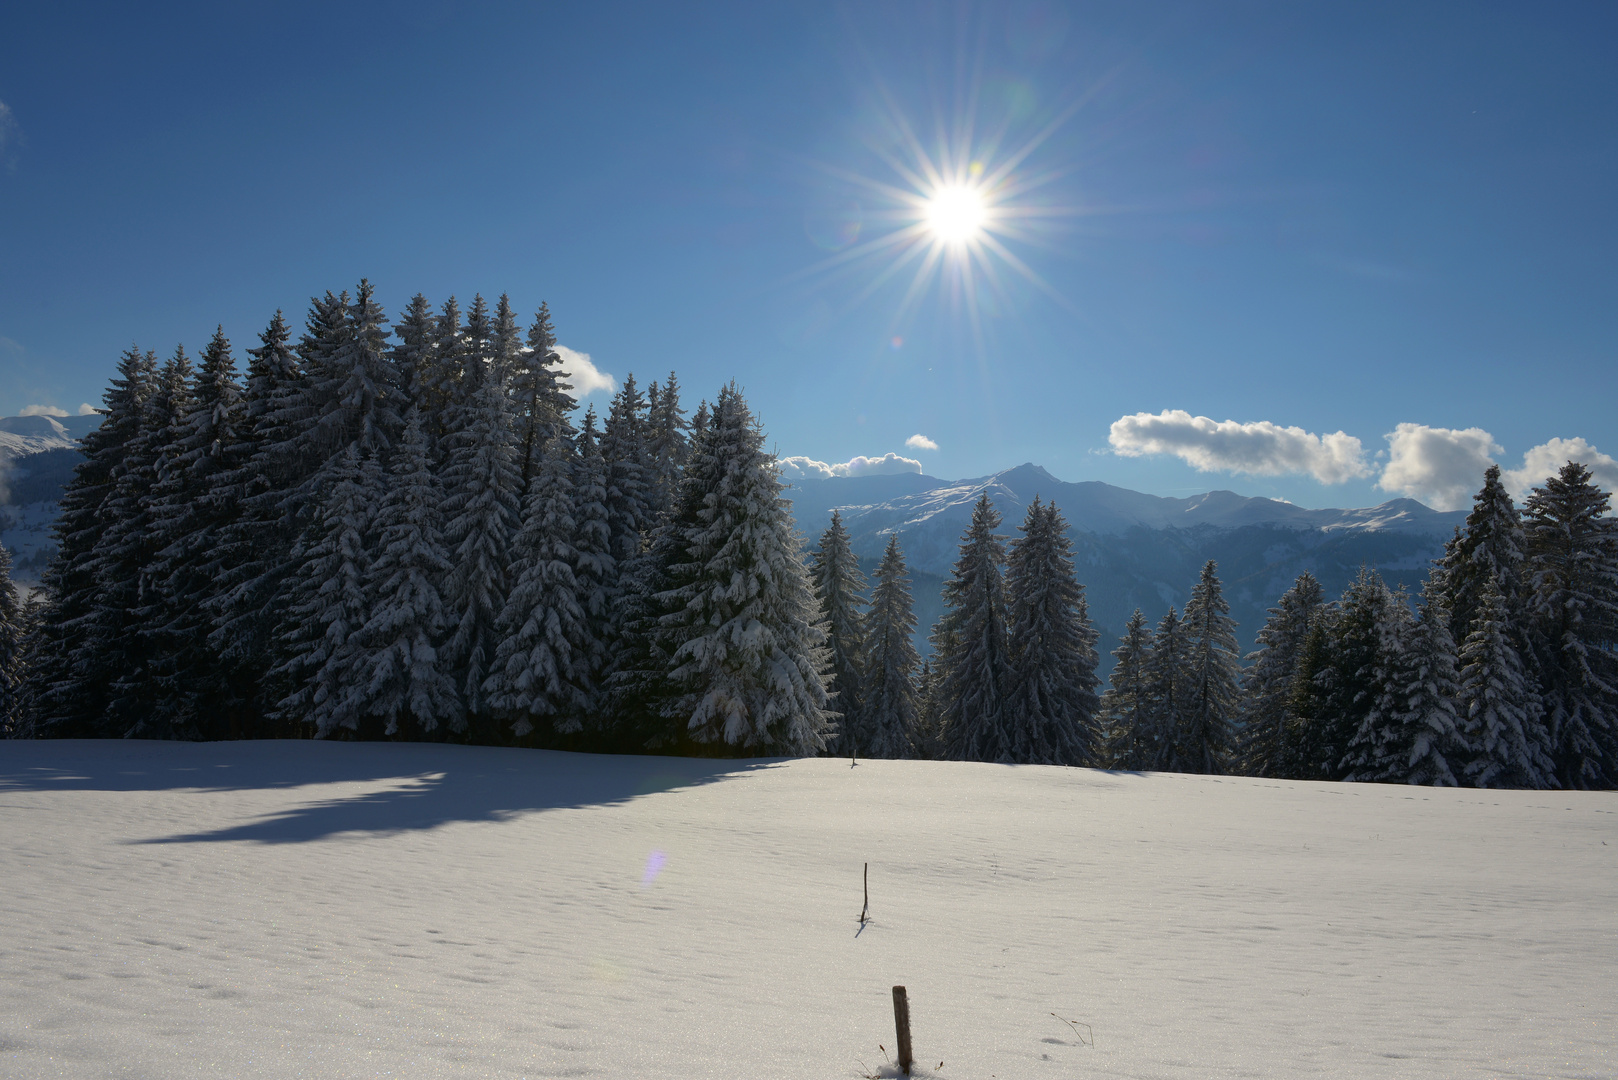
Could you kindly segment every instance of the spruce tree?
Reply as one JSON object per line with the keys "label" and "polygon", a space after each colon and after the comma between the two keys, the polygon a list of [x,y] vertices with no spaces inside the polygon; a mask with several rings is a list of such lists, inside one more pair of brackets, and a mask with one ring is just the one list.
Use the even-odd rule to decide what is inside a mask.
{"label": "spruce tree", "polygon": [[298,405],[303,400],[301,367],[290,345],[290,331],[279,310],[260,337],[261,346],[247,351],[250,358],[242,401],[237,443],[229,457],[230,467],[212,478],[213,499],[236,506],[232,518],[221,526],[216,543],[217,577],[207,606],[212,625],[208,645],[228,671],[228,679],[242,694],[244,728],[252,734],[276,700],[265,693],[264,677],[272,661],[278,595],[290,567],[290,554],[297,537],[298,508],[288,498],[303,482],[289,453]]}
{"label": "spruce tree", "polygon": [[30,619],[26,606],[18,594],[11,577],[12,557],[7,549],[0,547],[0,738],[16,738],[25,735],[28,694],[28,655]]}
{"label": "spruce tree", "polygon": [[525,501],[521,531],[517,535],[511,573],[515,583],[496,626],[501,640],[485,689],[491,708],[510,724],[511,733],[521,739],[542,725],[562,735],[580,732],[595,703],[594,675],[599,671],[605,648],[595,635],[587,609],[581,601],[574,541],[577,534],[575,471],[570,440],[558,436],[540,447],[538,466]]}
{"label": "spruce tree", "polygon": [[1459,698],[1465,740],[1473,753],[1465,768],[1465,780],[1476,787],[1545,789],[1558,786],[1539,694],[1530,680],[1514,640],[1509,606],[1497,582],[1487,579],[1473,619],[1473,630],[1462,647]]}
{"label": "spruce tree", "polygon": [[1239,653],[1228,602],[1224,599],[1214,560],[1207,561],[1187,603],[1184,621],[1188,664],[1185,707],[1174,739],[1180,771],[1219,775],[1229,771],[1241,706]]}
{"label": "spruce tree", "polygon": [[947,756],[954,760],[1014,761],[1018,749],[1011,739],[1006,710],[1012,676],[1004,581],[1006,554],[1002,538],[994,533],[1002,519],[985,494],[976,502],[970,523],[961,540],[959,556],[944,589],[945,613],[941,620],[950,632],[950,652],[939,656],[941,728]]}
{"label": "spruce tree", "polygon": [[[916,728],[912,736],[912,743],[917,757],[928,760],[944,760],[945,754],[940,717],[943,711],[940,685],[941,681],[932,659],[925,660],[916,681],[918,708],[918,716]],[[930,644],[935,640],[930,634]]]}
{"label": "spruce tree", "polygon": [[1335,780],[1348,778],[1385,736],[1394,694],[1389,665],[1400,643],[1394,638],[1404,628],[1393,605],[1403,605],[1374,570],[1364,566],[1346,590],[1328,624],[1329,637],[1318,658],[1324,666],[1311,672],[1309,711],[1311,756],[1320,755],[1320,773],[1314,778]]}
{"label": "spruce tree", "polygon": [[127,446],[139,433],[145,402],[156,387],[156,356],[132,346],[119,357],[116,375],[103,395],[102,424],[87,434],[81,444],[84,455],[62,497],[53,531],[58,547],[43,577],[46,598],[41,617],[33,671],[35,724],[40,733],[60,737],[83,737],[96,733],[106,688],[95,663],[96,636],[94,630],[99,593],[95,545],[110,521],[103,509],[113,492]]}
{"label": "spruce tree", "polygon": [[608,469],[607,506],[613,555],[621,568],[626,568],[640,554],[643,542],[653,523],[653,511],[646,467],[646,430],[643,398],[631,372],[613,400],[599,445]]}
{"label": "spruce tree", "polygon": [[827,744],[826,753],[841,756],[870,756],[873,734],[864,712],[866,649],[866,632],[861,612],[867,583],[859,568],[839,513],[834,510],[829,528],[821,535],[819,547],[811,556],[811,572],[831,660],[831,678],[828,690],[835,694],[834,704],[841,715],[838,735]]}
{"label": "spruce tree", "polygon": [[1099,704],[1096,642],[1099,636],[1090,623],[1084,588],[1076,579],[1066,521],[1055,504],[1044,504],[1036,497],[1010,550],[1006,580],[1011,670],[1006,716],[1012,761],[1047,764],[1094,765],[1100,760],[1101,738],[1096,717]]}
{"label": "spruce tree", "polygon": [[865,621],[867,657],[862,713],[869,736],[866,756],[874,758],[909,758],[918,756],[915,741],[919,725],[919,701],[916,679],[920,661],[911,637],[916,626],[910,582],[896,532],[891,534],[877,572]]}
{"label": "spruce tree", "polygon": [[1394,778],[1398,772],[1405,732],[1401,714],[1404,708],[1405,674],[1410,665],[1416,628],[1403,592],[1394,593],[1377,577],[1378,588],[1367,595],[1366,624],[1351,624],[1356,629],[1364,629],[1364,663],[1354,671],[1347,684],[1356,687],[1357,697],[1347,707],[1356,724],[1339,767],[1341,778],[1348,781],[1371,781]]}
{"label": "spruce tree", "polygon": [[153,707],[158,692],[156,662],[163,658],[148,631],[161,619],[162,611],[154,564],[163,544],[154,499],[160,483],[174,467],[193,389],[193,369],[184,349],[179,347],[165,364],[143,409],[139,433],[128,443],[115,475],[114,489],[103,506],[106,525],[95,546],[98,591],[90,671],[107,686],[108,696],[100,733],[118,737],[195,738],[195,730],[170,723],[174,718],[154,716]]}
{"label": "spruce tree", "polygon": [[680,388],[676,373],[671,371],[660,388],[654,382],[648,396],[647,464],[652,505],[657,513],[665,513],[672,509],[677,493],[680,474],[689,453],[689,426],[679,400]]}
{"label": "spruce tree", "polygon": [[1150,751],[1140,767],[1152,771],[1195,772],[1198,762],[1183,757],[1181,734],[1187,726],[1185,719],[1191,699],[1190,682],[1191,668],[1185,624],[1172,604],[1157,626],[1152,638],[1152,646],[1144,665],[1143,678],[1145,690],[1146,708],[1141,731],[1135,738]]}
{"label": "spruce tree", "polygon": [[433,369],[436,339],[434,318],[430,302],[418,292],[394,325],[394,335],[398,340],[390,352],[390,359],[395,370],[402,395],[401,409],[418,406],[427,392],[427,383]]}
{"label": "spruce tree", "polygon": [[1255,651],[1247,657],[1251,662],[1243,676],[1244,702],[1244,723],[1240,746],[1241,770],[1245,775],[1267,777],[1291,777],[1288,747],[1288,730],[1294,721],[1289,708],[1304,643],[1323,606],[1323,591],[1317,579],[1305,570],[1269,612],[1269,618],[1257,636]]}
{"label": "spruce tree", "polygon": [[153,527],[161,544],[149,572],[157,592],[157,602],[149,606],[145,627],[159,683],[156,710],[163,715],[160,724],[209,738],[241,733],[239,694],[209,641],[214,626],[210,611],[229,567],[222,561],[224,533],[240,516],[237,488],[225,478],[242,464],[239,454],[245,417],[231,347],[220,326],[202,355],[193,398],[180,422],[172,465],[156,482],[152,497]]}
{"label": "spruce tree", "polygon": [[538,450],[551,440],[563,436],[567,417],[577,403],[568,392],[573,387],[564,381],[569,374],[560,370],[561,358],[556,349],[557,341],[547,304],[542,303],[527,333],[526,350],[520,355],[512,381],[512,393],[516,410],[516,425],[520,476],[525,492],[538,463]]}
{"label": "spruce tree", "polygon": [[1511,606],[1523,595],[1522,567],[1526,552],[1526,540],[1518,510],[1500,479],[1500,467],[1491,464],[1485,473],[1485,484],[1475,497],[1473,509],[1442,560],[1453,639],[1459,643],[1468,637],[1485,587],[1492,580]]}
{"label": "spruce tree", "polygon": [[1331,711],[1337,691],[1338,673],[1331,661],[1339,610],[1334,606],[1323,607],[1305,634],[1284,713],[1281,742],[1272,771],[1276,777],[1299,780],[1335,779],[1342,746],[1340,728]]}
{"label": "spruce tree", "polygon": [[461,384],[466,371],[466,346],[459,305],[452,295],[443,304],[434,320],[427,364],[415,374],[414,398],[424,430],[435,453],[436,459],[441,461],[447,452],[445,440],[453,424],[452,414],[462,394]]}
{"label": "spruce tree", "polygon": [[763,449],[764,436],[734,383],[722,389],[701,443],[695,448],[682,485],[679,507],[659,543],[649,658],[663,666],[644,701],[665,723],[654,744],[705,754],[814,754],[823,748],[833,723],[827,689],[829,665],[813,592],[775,459]]}
{"label": "spruce tree", "polygon": [[1105,742],[1105,758],[1108,768],[1136,771],[1151,769],[1158,756],[1159,734],[1153,725],[1154,713],[1148,680],[1153,648],[1152,631],[1138,607],[1129,619],[1119,645],[1113,652],[1115,660],[1108,690],[1101,696],[1099,718]]}
{"label": "spruce tree", "polygon": [[442,593],[450,566],[442,529],[443,489],[432,469],[431,449],[416,410],[412,408],[392,460],[389,481],[374,519],[376,557],[366,572],[364,601],[367,618],[354,647],[353,711],[380,720],[384,735],[435,735],[443,730],[464,732],[465,720],[455,682],[440,652],[450,621]]}
{"label": "spruce tree", "polygon": [[1559,784],[1565,788],[1609,788],[1618,783],[1618,522],[1607,514],[1610,496],[1593,483],[1587,466],[1570,461],[1525,499],[1524,511],[1528,548],[1531,634]]}
{"label": "spruce tree", "polygon": [[273,675],[288,688],[277,709],[289,726],[310,728],[317,737],[359,732],[362,715],[358,687],[365,674],[359,634],[370,616],[367,583],[372,549],[367,531],[382,499],[381,471],[374,457],[361,459],[357,445],[350,445],[322,468],[317,489],[325,493],[316,516],[292,553],[296,571],[288,587],[286,616],[281,627],[282,661]]}
{"label": "spruce tree", "polygon": [[[592,405],[587,410],[576,440],[574,491],[574,574],[578,589],[579,602],[587,617],[593,639],[601,643],[605,652],[595,659],[590,681],[600,690],[605,686],[611,671],[614,651],[620,644],[615,638],[614,606],[619,586],[618,566],[611,550],[611,536],[606,503],[607,465],[600,452],[595,410]],[[604,727],[608,704],[598,698],[595,718],[597,727]]]}
{"label": "spruce tree", "polygon": [[476,739],[495,738],[483,691],[500,640],[496,624],[507,598],[511,542],[520,521],[520,493],[510,407],[503,380],[488,358],[490,327],[485,303],[477,297],[466,327],[466,366],[458,391],[461,399],[452,411],[452,428],[446,436],[448,455],[443,474],[446,519],[445,538],[452,551],[452,568],[446,592],[453,618],[453,631],[446,648],[446,658],[456,672],[462,699],[473,719]]}
{"label": "spruce tree", "polygon": [[1434,786],[1455,786],[1465,761],[1466,748],[1457,711],[1459,684],[1456,647],[1450,634],[1451,616],[1445,602],[1447,594],[1444,567],[1435,565],[1416,620],[1410,624],[1402,668],[1397,671],[1399,693],[1394,706],[1395,736],[1385,748],[1377,780]]}

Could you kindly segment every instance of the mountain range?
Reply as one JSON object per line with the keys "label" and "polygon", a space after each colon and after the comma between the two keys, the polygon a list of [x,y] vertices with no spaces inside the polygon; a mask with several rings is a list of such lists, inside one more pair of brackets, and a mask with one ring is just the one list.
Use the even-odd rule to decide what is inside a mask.
{"label": "mountain range", "polygon": [[1465,519],[1465,512],[1440,512],[1407,498],[1359,509],[1308,509],[1274,499],[1247,497],[1221,489],[1186,498],[1158,497],[1099,482],[1063,482],[1035,464],[1027,464],[984,477],[953,482],[915,473],[794,480],[786,492],[799,525],[814,545],[834,510],[840,513],[865,572],[873,571],[891,534],[897,533],[913,576],[920,641],[942,610],[941,591],[978,498],[986,493],[1003,518],[1002,534],[1012,538],[1036,496],[1059,506],[1068,522],[1078,576],[1086,585],[1091,617],[1102,631],[1103,669],[1110,669],[1109,651],[1137,606],[1155,623],[1172,604],[1182,609],[1205,561],[1216,560],[1243,648],[1249,648],[1268,611],[1302,571],[1314,573],[1331,597],[1341,593],[1363,565],[1375,566],[1390,583],[1417,591],[1444,542]]}

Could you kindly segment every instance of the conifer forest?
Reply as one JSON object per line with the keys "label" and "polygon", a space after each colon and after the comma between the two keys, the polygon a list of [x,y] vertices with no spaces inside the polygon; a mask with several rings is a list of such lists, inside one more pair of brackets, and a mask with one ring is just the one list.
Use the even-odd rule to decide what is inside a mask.
{"label": "conifer forest", "polygon": [[1138,609],[1121,635],[1109,686],[1100,685],[1097,644],[1061,510],[1036,498],[1012,537],[985,495],[962,538],[926,663],[917,653],[910,577],[897,533],[868,580],[838,515],[807,551],[762,428],[734,382],[690,410],[675,373],[643,387],[627,376],[604,417],[577,409],[544,304],[525,329],[507,299],[435,306],[419,294],[391,325],[363,280],[356,291],[314,299],[299,338],[277,312],[241,370],[221,331],[194,360],[181,348],[165,359],[133,347],[122,355],[56,523],[57,552],[38,593],[19,600],[0,550],[0,720],[9,737],[182,739],[307,738],[426,740],[701,756],[827,755],[972,760],[1290,778],[1515,788],[1618,787],[1618,524],[1586,467],[1570,461],[1517,505],[1491,466],[1468,516],[1414,598],[1388,586],[1370,566],[1336,599],[1305,572],[1270,611],[1251,654],[1241,655],[1215,563],[1206,564],[1185,605],[1151,626]]}

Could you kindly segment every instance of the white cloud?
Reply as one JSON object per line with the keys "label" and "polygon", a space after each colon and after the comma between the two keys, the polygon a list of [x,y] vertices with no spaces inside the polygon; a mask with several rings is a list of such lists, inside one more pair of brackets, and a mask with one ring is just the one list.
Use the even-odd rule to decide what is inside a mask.
{"label": "white cloud", "polygon": [[82,416],[95,414],[98,410],[95,406],[88,403],[81,403],[76,414]]}
{"label": "white cloud", "polygon": [[1268,476],[1306,474],[1327,485],[1371,475],[1360,440],[1341,431],[1321,436],[1297,427],[1283,427],[1268,421],[1243,423],[1231,421],[1218,422],[1180,410],[1164,410],[1161,414],[1138,413],[1120,418],[1110,426],[1109,442],[1115,452],[1127,458],[1171,453],[1203,472],[1219,471]]}
{"label": "white cloud", "polygon": [[1618,491],[1618,460],[1601,452],[1581,437],[1572,439],[1554,438],[1525,452],[1522,468],[1502,471],[1502,481],[1509,490],[1520,499],[1526,496],[1531,489],[1557,473],[1569,461],[1581,463],[1589,469],[1596,484],[1609,493]]}
{"label": "white cloud", "polygon": [[560,370],[568,374],[567,382],[573,387],[571,392],[576,399],[581,399],[599,389],[611,394],[617,391],[617,382],[611,374],[598,370],[589,355],[558,344],[555,349],[561,358]]}
{"label": "white cloud", "polygon": [[67,411],[58,407],[38,404],[30,404],[21,409],[18,415],[27,417],[36,416],[65,417],[69,415]]}
{"label": "white cloud", "polygon": [[796,456],[779,459],[782,478],[788,481],[802,479],[823,479],[842,476],[881,475],[923,472],[920,461],[891,452],[879,458],[857,456],[844,463],[826,463],[804,456]]}
{"label": "white cloud", "polygon": [[1440,510],[1455,510],[1469,506],[1473,495],[1482,485],[1484,472],[1502,449],[1488,432],[1479,428],[1459,429],[1434,428],[1419,424],[1403,423],[1385,437],[1389,444],[1389,459],[1376,486],[1384,490],[1409,496]]}
{"label": "white cloud", "polygon": [[904,442],[907,447],[918,450],[938,451],[939,447],[937,442],[919,433],[911,436]]}

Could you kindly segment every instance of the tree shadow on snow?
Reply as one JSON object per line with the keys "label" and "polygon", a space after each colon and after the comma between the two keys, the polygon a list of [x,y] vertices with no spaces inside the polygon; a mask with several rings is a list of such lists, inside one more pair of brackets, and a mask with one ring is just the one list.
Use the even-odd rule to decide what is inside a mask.
{"label": "tree shadow on snow", "polygon": [[[503,821],[529,812],[614,804],[660,792],[725,780],[779,764],[782,759],[728,760],[594,754],[414,743],[408,744],[275,741],[195,743],[106,741],[0,743],[0,791],[230,792],[310,787],[311,800],[250,822],[128,843],[148,844],[244,841],[273,844],[307,842],[346,832],[384,834],[423,830],[458,821]],[[320,792],[320,785],[366,783],[369,789],[351,794]]]}

